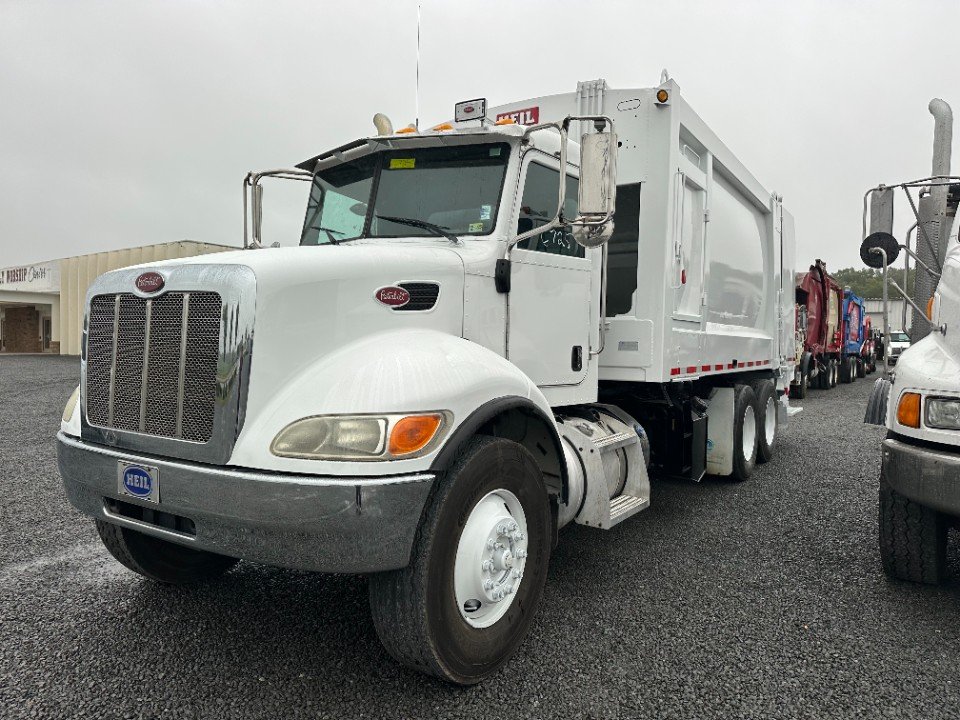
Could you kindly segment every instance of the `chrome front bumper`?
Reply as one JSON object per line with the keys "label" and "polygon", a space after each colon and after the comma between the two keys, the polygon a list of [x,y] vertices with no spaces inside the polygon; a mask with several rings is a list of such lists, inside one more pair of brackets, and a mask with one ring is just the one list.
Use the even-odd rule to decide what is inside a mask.
{"label": "chrome front bumper", "polygon": [[[186,546],[271,565],[322,572],[365,573],[401,568],[408,564],[414,537],[435,476],[429,473],[373,478],[326,477],[247,471],[127,453],[80,440],[62,433],[58,433],[58,456],[60,471],[70,502],[84,514]],[[118,493],[117,472],[118,460],[158,467],[161,491],[159,505]],[[114,500],[192,520],[195,535],[117,514]]]}
{"label": "chrome front bumper", "polygon": [[922,505],[951,515],[960,516],[960,453],[909,444],[893,438],[883,440],[882,472],[888,484],[899,493]]}

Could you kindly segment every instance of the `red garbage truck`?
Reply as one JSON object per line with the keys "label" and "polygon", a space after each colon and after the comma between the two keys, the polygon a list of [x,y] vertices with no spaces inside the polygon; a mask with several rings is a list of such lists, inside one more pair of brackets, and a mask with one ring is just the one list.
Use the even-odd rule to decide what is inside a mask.
{"label": "red garbage truck", "polygon": [[843,327],[843,288],[828,274],[824,261],[817,259],[807,272],[798,276],[795,290],[796,302],[799,307],[798,318],[805,318],[804,347],[791,384],[792,397],[801,398],[805,396],[807,387],[811,385],[823,389],[835,387],[838,381],[842,355]]}

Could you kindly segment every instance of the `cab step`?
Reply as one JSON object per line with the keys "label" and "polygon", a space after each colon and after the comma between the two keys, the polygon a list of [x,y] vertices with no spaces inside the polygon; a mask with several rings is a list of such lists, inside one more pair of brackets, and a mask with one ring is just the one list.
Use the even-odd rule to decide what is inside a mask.
{"label": "cab step", "polygon": [[596,449],[601,452],[608,452],[625,447],[632,444],[639,443],[639,437],[635,431],[625,431],[592,440]]}
{"label": "cab step", "polygon": [[649,498],[644,498],[628,495],[620,495],[610,501],[609,520],[609,527],[602,529],[607,529],[625,520],[649,506],[650,503]]}

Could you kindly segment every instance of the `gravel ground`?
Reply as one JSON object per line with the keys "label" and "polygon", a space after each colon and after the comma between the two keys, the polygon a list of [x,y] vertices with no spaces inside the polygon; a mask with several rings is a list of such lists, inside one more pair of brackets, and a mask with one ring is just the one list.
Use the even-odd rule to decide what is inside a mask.
{"label": "gravel ground", "polygon": [[[358,577],[312,575],[244,563],[214,584],[187,590],[156,586],[124,570],[105,553],[91,525],[64,500],[56,467],[54,438],[62,407],[77,381],[77,359],[6,356],[0,364],[0,717],[336,718],[759,717],[960,717],[960,622],[960,580],[933,589],[888,582],[877,561],[876,486],[881,429],[860,423],[870,382],[813,392],[784,434],[775,460],[742,486],[721,481],[655,484],[652,508],[607,533],[576,526],[564,531],[553,560],[544,602],[532,634],[505,671],[477,688],[457,689],[397,667],[378,644],[366,605],[366,581]],[[960,578],[955,535],[951,549],[954,576]]]}

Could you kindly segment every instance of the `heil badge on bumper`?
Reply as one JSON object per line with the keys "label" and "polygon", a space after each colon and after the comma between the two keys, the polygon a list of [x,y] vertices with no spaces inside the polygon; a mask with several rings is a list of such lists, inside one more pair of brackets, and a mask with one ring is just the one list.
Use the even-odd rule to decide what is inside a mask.
{"label": "heil badge on bumper", "polygon": [[159,486],[159,470],[155,467],[135,464],[118,461],[118,493],[155,503],[160,503]]}

